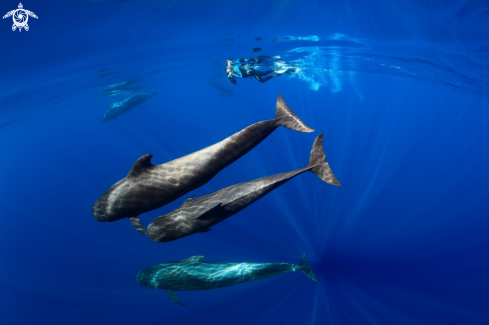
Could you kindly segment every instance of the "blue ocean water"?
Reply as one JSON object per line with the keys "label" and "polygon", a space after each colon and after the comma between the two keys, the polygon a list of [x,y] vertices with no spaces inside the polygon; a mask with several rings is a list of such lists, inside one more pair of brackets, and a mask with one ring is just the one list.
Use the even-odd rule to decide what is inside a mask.
{"label": "blue ocean water", "polygon": [[[483,0],[314,1],[294,0],[68,1],[50,0],[22,3],[39,18],[28,17],[29,30],[12,31],[12,16],[0,21],[0,195],[2,223],[0,230],[0,320],[5,324],[489,324],[489,221],[488,217],[489,137],[489,4]],[[202,196],[237,183],[306,166],[314,138],[322,131],[328,163],[343,186],[337,188],[324,183],[311,173],[302,174],[208,232],[167,243],[155,243],[135,231],[127,219],[111,223],[96,222],[91,215],[92,204],[111,185],[126,176],[133,163],[144,154],[153,153],[153,163],[160,164],[209,146],[256,122],[274,118],[275,102],[279,93],[302,120],[317,131],[308,135],[281,128],[205,185],[166,206],[140,216],[144,225],[179,206],[190,195]],[[298,262],[305,251],[320,282],[316,283],[298,272],[215,290],[176,292],[186,308],[172,303],[164,291],[139,286],[135,276],[140,269],[201,254],[210,262]],[[262,56],[274,57],[256,69],[297,69],[262,83],[254,79],[237,79],[236,85],[229,82],[225,71],[226,61]],[[107,123],[100,121],[111,104],[136,93],[158,94]],[[1,1],[2,15],[18,8],[18,2]]]}

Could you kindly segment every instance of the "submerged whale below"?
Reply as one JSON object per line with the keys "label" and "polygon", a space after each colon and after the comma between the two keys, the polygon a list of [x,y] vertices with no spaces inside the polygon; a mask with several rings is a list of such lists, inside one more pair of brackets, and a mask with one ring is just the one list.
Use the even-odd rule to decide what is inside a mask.
{"label": "submerged whale below", "polygon": [[322,133],[315,140],[311,151],[309,163],[306,167],[292,171],[278,174],[234,185],[196,199],[190,198],[185,201],[182,206],[168,213],[157,218],[151,222],[147,229],[150,239],[157,242],[168,242],[197,233],[209,231],[211,227],[237,213],[267,194],[296,176],[310,170],[326,183],[338,186],[342,185],[334,175],[326,160],[323,148]]}
{"label": "submerged whale below", "polygon": [[125,218],[129,218],[134,227],[143,234],[147,234],[138,217],[141,214],[161,207],[205,184],[219,172],[251,150],[280,126],[302,132],[313,132],[314,130],[308,127],[296,116],[279,95],[276,104],[275,119],[258,122],[209,147],[161,165],[152,165],[151,160],[152,154],[145,155],[137,160],[126,177],[115,184],[97,199],[92,209],[93,217],[99,221],[107,221],[111,222]]}
{"label": "submerged whale below", "polygon": [[297,271],[303,272],[306,276],[315,281],[319,282],[314,273],[304,253],[298,265],[287,263],[211,263],[201,262],[204,256],[194,256],[183,260],[179,262],[168,262],[156,265],[139,271],[137,275],[137,282],[141,285],[156,289],[166,289],[170,299],[179,305],[186,306],[176,298],[174,291],[191,291],[213,289],[229,286],[241,283],[275,276]]}
{"label": "submerged whale below", "polygon": [[152,97],[156,95],[156,93],[138,93],[127,98],[119,101],[115,101],[110,104],[108,109],[104,115],[102,119],[103,122],[110,120],[128,111],[138,105],[143,103]]}

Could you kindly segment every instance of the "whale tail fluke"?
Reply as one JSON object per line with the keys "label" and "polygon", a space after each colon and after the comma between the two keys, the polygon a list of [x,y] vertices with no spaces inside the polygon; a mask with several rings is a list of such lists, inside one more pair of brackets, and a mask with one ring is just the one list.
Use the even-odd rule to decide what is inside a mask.
{"label": "whale tail fluke", "polygon": [[319,282],[312,269],[308,260],[307,261],[306,253],[304,253],[301,258],[299,265],[300,269],[299,270],[305,274],[308,277],[314,281]]}
{"label": "whale tail fluke", "polygon": [[275,117],[279,122],[280,125],[293,130],[301,132],[314,132],[314,129],[307,127],[291,109],[285,102],[282,97],[282,95],[279,95],[276,104],[276,110]]}
{"label": "whale tail fluke", "polygon": [[317,137],[313,145],[310,156],[308,167],[312,167],[311,171],[319,177],[320,179],[329,184],[337,186],[341,186],[341,182],[338,181],[332,171],[327,161],[326,160],[326,156],[324,152],[323,143],[323,135],[321,132]]}

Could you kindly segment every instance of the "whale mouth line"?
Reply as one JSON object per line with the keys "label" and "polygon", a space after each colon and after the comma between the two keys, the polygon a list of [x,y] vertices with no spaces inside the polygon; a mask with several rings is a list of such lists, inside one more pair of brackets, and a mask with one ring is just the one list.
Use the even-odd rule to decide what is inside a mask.
{"label": "whale mouth line", "polygon": [[104,221],[108,221],[108,218],[105,216],[96,215],[98,216],[93,215],[95,216],[93,216],[96,221],[102,222]]}
{"label": "whale mouth line", "polygon": [[154,231],[153,228],[150,230],[148,230],[148,235],[151,240],[157,242],[161,242],[161,239],[165,237],[161,234],[158,234],[160,233]]}

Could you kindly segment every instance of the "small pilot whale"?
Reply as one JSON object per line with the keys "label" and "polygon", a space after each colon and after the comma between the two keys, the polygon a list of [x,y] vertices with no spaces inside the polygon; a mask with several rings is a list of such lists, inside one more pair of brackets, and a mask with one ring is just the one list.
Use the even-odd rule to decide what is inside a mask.
{"label": "small pilot whale", "polygon": [[309,164],[303,168],[258,179],[234,185],[196,199],[192,197],[186,200],[182,206],[164,215],[160,216],[150,223],[147,229],[150,239],[157,242],[168,242],[197,233],[211,231],[209,228],[239,212],[251,204],[296,176],[310,170],[326,183],[337,186],[341,185],[334,175],[326,160],[323,148],[322,133],[316,138],[311,151]]}
{"label": "small pilot whale", "polygon": [[109,108],[105,113],[102,119],[103,122],[110,120],[128,111],[138,105],[143,103],[152,97],[156,95],[156,93],[138,93],[125,99],[118,101],[114,101],[110,103]]}
{"label": "small pilot whale", "polygon": [[93,217],[99,221],[107,221],[111,222],[125,218],[129,218],[134,227],[143,234],[147,234],[138,217],[141,214],[161,207],[203,185],[213,178],[216,174],[251,150],[273,132],[277,127],[282,126],[300,132],[313,132],[314,130],[308,127],[296,116],[279,95],[276,104],[275,119],[262,121],[254,124],[209,147],[161,165],[153,165],[151,161],[152,155],[148,154],[137,160],[126,177],[115,184],[97,199],[92,209]]}
{"label": "small pilot whale", "polygon": [[186,306],[176,298],[174,291],[192,291],[214,289],[233,285],[241,283],[275,276],[292,272],[299,271],[304,273],[308,277],[314,281],[319,282],[314,273],[304,253],[298,265],[287,263],[212,263],[200,262],[205,256],[194,256],[183,260],[179,262],[168,262],[156,265],[139,271],[137,275],[137,281],[140,285],[149,287],[155,289],[166,289],[170,300],[182,306]]}

